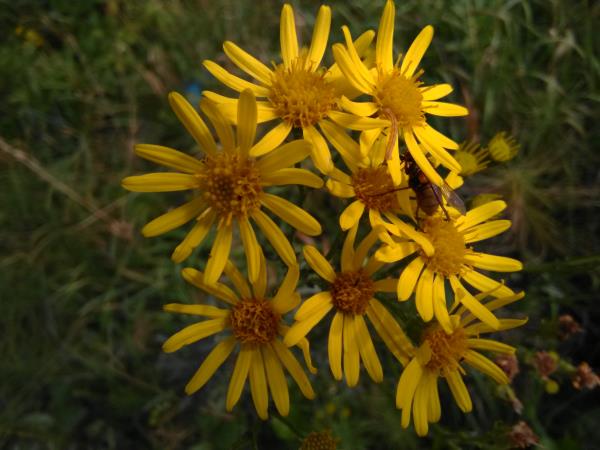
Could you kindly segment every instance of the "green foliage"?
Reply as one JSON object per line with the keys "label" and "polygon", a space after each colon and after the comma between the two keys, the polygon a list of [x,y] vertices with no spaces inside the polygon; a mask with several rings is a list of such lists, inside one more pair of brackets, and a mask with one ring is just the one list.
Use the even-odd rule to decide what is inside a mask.
{"label": "green foliage", "polygon": [[[212,345],[208,341],[168,356],[161,353],[161,342],[186,321],[161,312],[161,306],[171,301],[190,301],[201,294],[185,285],[168,256],[183,234],[182,229],[159,239],[144,239],[138,234],[142,225],[179,201],[178,194],[140,195],[126,193],[120,186],[120,178],[152,167],[131,155],[135,142],[159,143],[189,151],[192,142],[167,106],[166,94],[174,89],[193,99],[205,88],[228,94],[199,64],[206,57],[225,64],[221,43],[231,39],[266,62],[278,59],[280,2],[213,0],[45,2],[0,0],[0,23],[4,36],[0,48],[0,208],[0,296],[2,300],[0,355],[0,444],[8,448],[169,448],[212,449],[297,448],[302,438],[312,430],[331,429],[344,450],[398,448],[507,448],[506,431],[521,418],[487,379],[469,376],[475,411],[466,416],[446,397],[441,424],[433,426],[429,438],[419,440],[411,429],[403,431],[392,399],[400,369],[383,351],[385,382],[376,386],[364,377],[354,390],[332,380],[328,372],[325,347],[311,347],[320,372],[314,381],[318,399],[309,403],[293,388],[291,416],[259,421],[246,397],[231,415],[224,410],[227,366],[199,393],[188,399],[182,388]],[[509,336],[510,343],[521,345],[521,371],[513,386],[524,407],[522,415],[549,449],[589,448],[600,440],[597,428],[600,412],[593,393],[572,389],[568,367],[556,374],[561,390],[550,396],[528,359],[537,350],[553,350],[575,365],[584,360],[598,368],[599,306],[598,151],[593,145],[600,137],[594,121],[599,98],[598,3],[557,1],[416,0],[397,2],[396,47],[404,50],[422,26],[432,23],[437,34],[424,62],[427,82],[448,81],[457,88],[451,99],[473,111],[468,120],[434,124],[458,140],[474,137],[485,143],[499,130],[512,131],[523,148],[517,159],[468,180],[463,197],[483,191],[501,194],[509,205],[514,227],[509,239],[497,244],[502,253],[513,253],[526,262],[526,270],[512,281],[529,293],[521,307],[531,324]],[[333,11],[332,42],[341,42],[340,25],[347,23],[355,35],[377,25],[383,2],[336,0],[329,3]],[[339,245],[337,218],[330,215],[332,199],[319,193],[296,190],[293,195],[309,204],[327,232],[318,245]],[[308,42],[318,2],[294,2],[301,36]],[[585,331],[563,342],[558,337],[558,315],[571,312]],[[206,258],[208,247],[197,249],[192,265]],[[325,328],[316,328],[314,342],[325,343]],[[405,307],[394,312],[412,328]],[[302,271],[309,289],[318,281]]]}

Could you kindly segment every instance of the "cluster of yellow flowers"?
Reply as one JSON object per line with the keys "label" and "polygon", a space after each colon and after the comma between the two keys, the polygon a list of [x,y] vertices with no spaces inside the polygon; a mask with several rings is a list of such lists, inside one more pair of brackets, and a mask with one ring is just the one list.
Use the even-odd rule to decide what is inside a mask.
{"label": "cluster of yellow flowers", "polygon": [[[227,392],[226,409],[231,410],[240,397],[247,379],[258,416],[268,418],[269,391],[279,414],[288,415],[290,405],[285,369],[308,399],[315,395],[308,376],[290,349],[299,346],[309,371],[314,373],[307,335],[332,312],[327,345],[329,365],[334,378],[356,386],[362,365],[373,382],[383,381],[383,370],[366,320],[403,368],[397,385],[396,402],[404,428],[408,426],[412,415],[417,434],[427,435],[429,423],[439,421],[441,410],[437,379],[445,379],[461,411],[468,412],[473,406],[463,379],[465,363],[501,383],[509,382],[504,372],[479,351],[513,353],[515,348],[480,335],[522,325],[526,320],[498,318],[493,311],[524,297],[479,271],[513,272],[522,269],[520,261],[477,251],[472,245],[508,230],[510,221],[493,219],[507,207],[503,200],[490,201],[467,212],[452,189],[461,185],[461,164],[448,152],[460,147],[427,123],[428,114],[447,117],[467,115],[467,108],[438,100],[453,91],[449,84],[424,85],[419,65],[432,39],[433,27],[424,27],[405,54],[394,62],[393,45],[395,4],[387,0],[377,32],[367,31],[354,40],[347,27],[342,27],[345,42],[332,45],[335,64],[328,68],[321,65],[328,41],[331,22],[331,8],[320,6],[309,48],[299,48],[293,12],[289,4],[282,8],[280,30],[282,61],[269,67],[230,41],[223,44],[225,55],[254,81],[235,76],[210,60],[203,66],[222,83],[240,94],[236,99],[205,91],[199,108],[215,129],[218,142],[194,107],[176,92],[168,96],[172,109],[204,153],[199,159],[164,146],[140,144],[134,149],[139,156],[175,170],[124,178],[123,187],[139,192],[193,191],[193,199],[149,222],[141,232],[146,236],[158,236],[193,220],[192,228],[171,255],[174,262],[182,262],[204,241],[215,224],[216,234],[203,272],[188,267],[181,271],[185,280],[223,302],[223,308],[204,304],[167,304],[164,310],[208,318],[178,331],[163,344],[167,353],[223,331],[227,335],[213,348],[185,388],[188,395],[200,389],[232,353],[238,353]],[[342,248],[333,248],[328,258],[313,245],[303,247],[303,259],[329,286],[304,301],[296,291],[301,272],[294,247],[265,209],[307,236],[321,235],[321,225],[311,214],[286,199],[268,192],[272,186],[298,185],[327,190],[331,195],[351,201],[339,216],[339,225],[346,235]],[[413,298],[424,328],[417,344],[406,335],[401,322],[389,311],[386,300],[377,298],[379,292],[395,292],[401,303]],[[288,268],[284,280],[272,294],[269,289],[267,263],[255,231],[256,226]],[[231,248],[240,239],[245,255],[246,277],[229,258]],[[263,123],[274,125],[257,140],[257,125]],[[288,141],[293,130],[302,130],[303,139]],[[287,326],[283,317],[295,309],[293,325]],[[395,277],[376,276],[381,269],[399,274]],[[326,178],[326,182],[309,169],[314,167]],[[231,285],[220,282],[224,272]],[[329,260],[340,260],[337,268]]]}

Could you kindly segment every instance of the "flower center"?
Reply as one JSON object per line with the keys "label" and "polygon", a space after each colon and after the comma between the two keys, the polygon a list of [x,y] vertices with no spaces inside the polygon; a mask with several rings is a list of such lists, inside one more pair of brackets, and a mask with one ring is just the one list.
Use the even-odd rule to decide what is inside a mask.
{"label": "flower center", "polygon": [[386,109],[391,111],[395,116],[400,127],[411,127],[422,124],[425,120],[422,105],[423,96],[418,87],[423,83],[417,80],[423,71],[418,72],[410,78],[406,78],[397,67],[391,73],[384,73],[380,71],[379,78],[374,97],[381,110]]}
{"label": "flower center", "polygon": [[269,99],[279,117],[298,128],[311,126],[317,123],[326,116],[328,112],[336,107],[338,98],[334,86],[324,79],[325,71],[312,71],[305,68],[305,57],[298,57],[289,68],[285,68],[283,64],[278,65],[274,71]]}
{"label": "flower center", "polygon": [[453,275],[460,275],[465,261],[464,257],[470,251],[466,246],[463,235],[455,228],[453,222],[444,220],[440,217],[436,216],[429,216],[425,221],[423,230],[431,242],[434,248],[434,256],[428,257],[423,254],[421,256],[425,259],[429,269],[446,277]]}
{"label": "flower center", "polygon": [[210,155],[204,158],[204,170],[197,174],[199,181],[199,187],[203,192],[204,197],[209,204],[220,216],[228,221],[233,217],[246,217],[261,205],[259,201],[262,190],[260,183],[260,173],[253,160],[242,157],[235,153],[220,152],[215,156]]}
{"label": "flower center", "polygon": [[431,369],[445,371],[457,369],[459,363],[468,349],[467,341],[467,337],[463,329],[459,328],[451,334],[447,334],[444,330],[436,326],[433,330],[425,333],[425,340],[429,345],[431,352],[431,357],[426,366]]}
{"label": "flower center", "polygon": [[300,450],[336,450],[337,446],[338,440],[333,437],[329,431],[322,431],[320,432],[313,432],[308,435],[303,441],[301,445]]}
{"label": "flower center", "polygon": [[367,273],[362,269],[355,271],[338,273],[330,289],[334,304],[338,310],[344,313],[351,314],[364,314],[371,298],[374,292],[374,283]]}
{"label": "flower center", "polygon": [[234,305],[230,314],[230,321],[234,335],[241,343],[264,344],[270,342],[274,339],[277,334],[280,317],[272,308],[269,302],[264,299],[243,299]]}
{"label": "flower center", "polygon": [[353,174],[352,179],[352,185],[355,191],[357,198],[369,209],[385,212],[399,209],[399,205],[396,196],[396,189],[390,176],[385,166],[379,166],[372,168],[362,168]]}

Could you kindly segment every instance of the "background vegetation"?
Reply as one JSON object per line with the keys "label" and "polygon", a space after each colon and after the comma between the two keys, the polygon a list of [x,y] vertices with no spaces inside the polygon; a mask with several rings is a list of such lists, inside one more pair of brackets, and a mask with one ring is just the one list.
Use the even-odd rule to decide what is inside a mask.
{"label": "background vegetation", "polygon": [[[179,200],[178,194],[134,195],[120,188],[120,178],[153,167],[131,155],[134,142],[159,143],[190,151],[192,142],[167,106],[166,93],[175,89],[195,102],[205,87],[229,94],[199,64],[206,57],[228,65],[220,46],[228,38],[266,61],[278,60],[279,0],[124,1],[0,0],[0,186],[0,356],[0,446],[7,448],[45,448],[294,449],[309,431],[331,429],[342,449],[507,448],[506,432],[521,419],[527,421],[546,449],[600,449],[600,405],[597,391],[575,390],[570,381],[571,364],[588,361],[592,367],[600,367],[599,285],[600,271],[598,108],[600,3],[584,1],[536,0],[405,0],[397,2],[396,47],[404,50],[423,25],[434,24],[437,36],[424,61],[427,82],[450,81],[456,88],[452,99],[472,109],[470,118],[435,123],[459,141],[468,137],[486,142],[499,130],[511,131],[523,147],[517,159],[469,179],[460,194],[467,200],[481,191],[502,194],[515,225],[505,239],[494,240],[495,249],[525,260],[525,271],[510,278],[511,286],[528,291],[519,313],[530,317],[529,325],[502,338],[519,346],[521,369],[512,386],[523,407],[520,415],[502,392],[482,377],[468,377],[476,408],[466,417],[445,397],[441,424],[432,427],[429,438],[417,439],[412,429],[402,430],[392,399],[400,368],[388,359],[384,384],[374,385],[365,375],[354,390],[333,382],[327,368],[324,329],[313,332],[313,354],[321,369],[314,382],[318,397],[312,403],[293,394],[291,416],[283,420],[272,410],[269,422],[258,420],[247,397],[231,415],[223,410],[228,366],[199,393],[187,398],[182,389],[208,350],[211,341],[165,356],[160,347],[165,338],[188,321],[162,312],[160,306],[173,300],[190,302],[202,295],[186,286],[168,257],[184,230],[146,241],[138,233],[143,224]],[[376,27],[384,2],[331,0],[334,16],[332,43],[341,41],[340,25],[348,24],[354,34]],[[337,218],[329,212],[341,204],[316,191],[303,200],[325,225],[317,245],[337,242]],[[549,394],[531,362],[536,351],[557,351],[560,369],[551,377],[561,385],[558,394]],[[319,2],[294,1],[301,37],[308,43]],[[558,316],[571,313],[584,331],[560,340]],[[202,247],[189,263],[200,267],[208,249]]]}

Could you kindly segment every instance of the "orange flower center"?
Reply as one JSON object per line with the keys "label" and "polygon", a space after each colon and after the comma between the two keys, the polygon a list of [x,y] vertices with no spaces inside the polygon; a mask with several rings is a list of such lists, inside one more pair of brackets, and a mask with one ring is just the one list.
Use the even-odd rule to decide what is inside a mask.
{"label": "orange flower center", "polygon": [[460,275],[463,269],[465,262],[465,255],[471,250],[466,247],[463,235],[459,232],[451,221],[447,221],[438,216],[430,216],[425,219],[423,230],[432,244],[435,250],[433,256],[427,257],[423,252],[421,255],[426,261],[428,268],[433,271],[446,277],[453,275]]}
{"label": "orange flower center", "polygon": [[352,185],[355,191],[357,197],[367,208],[383,212],[399,210],[399,205],[396,196],[396,190],[391,178],[385,166],[380,166],[372,168],[361,168],[352,175]]}
{"label": "orange flower center", "polygon": [[339,273],[331,286],[330,290],[333,299],[333,303],[339,311],[348,314],[364,314],[374,293],[374,282],[363,268],[359,270]]}
{"label": "orange flower center", "polygon": [[280,317],[272,308],[269,302],[264,299],[243,299],[234,305],[230,314],[230,321],[234,335],[241,343],[264,344],[270,342],[274,339],[277,334]]}
{"label": "orange flower center", "polygon": [[423,83],[417,80],[423,71],[416,72],[411,78],[407,78],[402,74],[398,68],[394,68],[390,73],[384,73],[380,70],[379,76],[374,98],[381,110],[386,109],[392,112],[395,116],[400,127],[411,127],[423,124],[425,120],[422,108],[423,96],[418,87]]}
{"label": "orange flower center", "polygon": [[431,369],[443,371],[456,370],[465,353],[468,349],[467,338],[466,334],[462,328],[459,328],[451,334],[447,334],[444,330],[436,326],[436,327],[425,334],[425,340],[428,344],[431,351],[431,357],[426,366]]}
{"label": "orange flower center", "polygon": [[338,98],[334,86],[324,79],[325,72],[320,70],[314,71],[305,68],[305,57],[298,57],[288,69],[282,63],[275,68],[271,83],[269,99],[278,116],[295,127],[300,128],[309,127],[317,123],[327,115],[331,110],[336,108]]}
{"label": "orange flower center", "polygon": [[337,446],[338,440],[333,437],[329,431],[323,431],[319,432],[312,432],[303,440],[299,450],[336,450]]}
{"label": "orange flower center", "polygon": [[204,170],[197,174],[199,181],[199,187],[203,192],[204,197],[209,205],[217,212],[220,217],[228,221],[233,217],[237,218],[246,217],[259,208],[262,189],[260,182],[260,173],[255,164],[254,160],[242,157],[236,153],[230,153],[222,151],[215,156],[209,155],[204,158]]}

